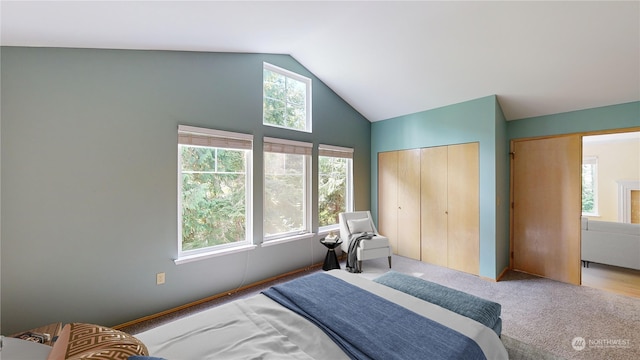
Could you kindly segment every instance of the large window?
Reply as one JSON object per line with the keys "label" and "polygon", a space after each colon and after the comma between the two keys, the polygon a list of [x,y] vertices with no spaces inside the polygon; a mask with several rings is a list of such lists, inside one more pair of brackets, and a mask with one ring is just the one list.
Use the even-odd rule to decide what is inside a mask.
{"label": "large window", "polygon": [[584,157],[582,165],[582,211],[583,215],[592,216],[598,216],[598,199],[597,176],[597,169],[598,161],[597,157]]}
{"label": "large window", "polygon": [[263,69],[263,124],[307,132],[311,132],[311,79],[264,62]]}
{"label": "large window", "polygon": [[310,209],[311,198],[310,193],[311,152],[312,144],[264,137],[264,235],[265,241],[290,237],[311,232]]}
{"label": "large window", "polygon": [[353,188],[352,163],[353,149],[320,144],[319,148],[318,169],[319,167],[318,180],[318,203],[319,223],[320,231],[336,228],[339,221],[338,217],[339,213],[352,211],[353,207]]}
{"label": "large window", "polygon": [[252,188],[251,183],[252,135],[234,133],[184,126],[180,126],[178,132],[178,164],[179,178],[178,182],[179,250],[179,258],[227,248],[251,244],[251,200]]}

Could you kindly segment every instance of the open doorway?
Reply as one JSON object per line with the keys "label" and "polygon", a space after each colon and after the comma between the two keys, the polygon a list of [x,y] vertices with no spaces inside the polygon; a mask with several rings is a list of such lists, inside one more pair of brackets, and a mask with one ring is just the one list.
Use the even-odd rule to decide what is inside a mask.
{"label": "open doorway", "polygon": [[640,131],[610,134],[584,135],[582,142],[582,212],[581,241],[583,265],[582,270],[582,284],[640,298]]}

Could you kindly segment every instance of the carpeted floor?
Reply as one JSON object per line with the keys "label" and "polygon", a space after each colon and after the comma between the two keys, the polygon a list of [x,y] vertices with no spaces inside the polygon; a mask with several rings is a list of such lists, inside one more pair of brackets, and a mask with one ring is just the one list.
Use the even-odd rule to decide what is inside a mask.
{"label": "carpeted floor", "polygon": [[[503,331],[502,340],[510,355],[510,359],[523,360],[558,359],[640,359],[640,299],[614,294],[591,288],[566,284],[517,272],[508,272],[500,282],[487,281],[468,274],[398,256],[393,256],[393,270],[415,276],[497,302],[502,305]],[[274,284],[268,283],[253,288],[185,310],[121,329],[126,332],[135,334],[182,316],[230,301],[255,294]],[[372,279],[388,271],[388,261],[384,258],[364,261],[362,277]],[[308,274],[307,272],[281,279],[277,282]]]}
{"label": "carpeted floor", "polygon": [[[498,282],[492,282],[480,279],[475,276],[394,255],[393,262],[393,270],[409,274],[497,302],[502,305],[503,333],[508,345],[515,345],[511,349],[507,346],[514,359],[552,358],[554,356],[566,359],[640,359],[640,299],[611,293],[587,287],[576,286],[513,271],[509,272]],[[389,270],[384,258],[365,262],[363,276],[370,278],[374,278]],[[517,349],[528,349],[528,355],[540,350],[539,357],[513,353]],[[571,343],[577,338],[576,347],[580,348],[579,338],[583,339],[584,349],[575,350]]]}

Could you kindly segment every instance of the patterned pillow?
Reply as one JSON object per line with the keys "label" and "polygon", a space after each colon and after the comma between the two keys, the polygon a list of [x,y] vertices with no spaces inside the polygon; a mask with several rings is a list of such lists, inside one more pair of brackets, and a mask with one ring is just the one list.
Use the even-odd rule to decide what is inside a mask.
{"label": "patterned pillow", "polygon": [[48,360],[61,360],[102,359],[125,360],[130,356],[135,355],[149,355],[146,347],[140,340],[126,333],[110,328],[97,325],[80,323],[72,323],[65,325],[58,339],[54,345],[49,355]]}

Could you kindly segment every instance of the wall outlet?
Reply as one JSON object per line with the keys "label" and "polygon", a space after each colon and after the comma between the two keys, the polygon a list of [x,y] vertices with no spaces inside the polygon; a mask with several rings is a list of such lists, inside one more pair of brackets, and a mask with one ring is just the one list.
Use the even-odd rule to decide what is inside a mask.
{"label": "wall outlet", "polygon": [[165,282],[165,273],[163,272],[161,273],[157,273],[156,276],[156,284],[159,285],[164,284]]}

